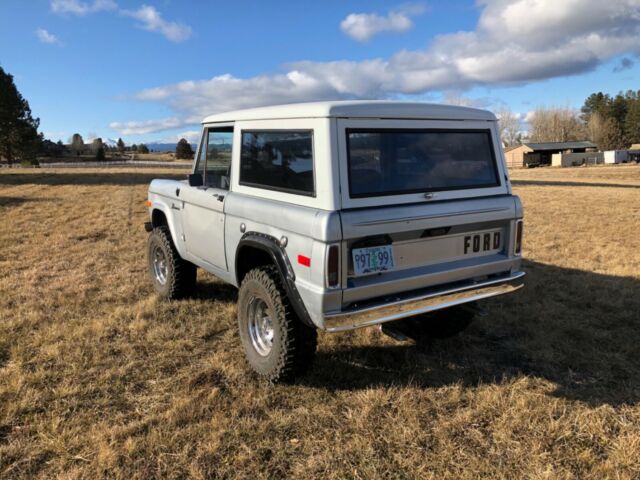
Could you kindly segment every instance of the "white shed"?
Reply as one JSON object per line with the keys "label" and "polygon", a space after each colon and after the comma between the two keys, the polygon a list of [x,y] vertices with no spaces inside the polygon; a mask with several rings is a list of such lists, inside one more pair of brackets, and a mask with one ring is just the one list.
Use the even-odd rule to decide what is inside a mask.
{"label": "white shed", "polygon": [[604,164],[616,164],[626,162],[628,161],[628,150],[613,150],[609,151],[604,151]]}

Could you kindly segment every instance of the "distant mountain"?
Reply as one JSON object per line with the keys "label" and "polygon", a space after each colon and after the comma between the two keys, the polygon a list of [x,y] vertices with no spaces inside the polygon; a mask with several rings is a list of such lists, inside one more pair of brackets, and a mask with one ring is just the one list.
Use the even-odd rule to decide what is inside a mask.
{"label": "distant mountain", "polygon": [[[175,152],[177,142],[173,143],[153,142],[149,142],[151,143],[146,143],[147,147],[152,151],[161,152],[167,152],[165,151]],[[194,151],[196,150],[197,144],[191,144]]]}

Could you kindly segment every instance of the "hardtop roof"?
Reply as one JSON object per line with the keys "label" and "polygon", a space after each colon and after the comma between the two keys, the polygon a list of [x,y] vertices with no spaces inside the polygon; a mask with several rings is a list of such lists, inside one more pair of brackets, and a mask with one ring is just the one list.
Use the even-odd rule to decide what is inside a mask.
{"label": "hardtop roof", "polygon": [[496,121],[496,117],[489,111],[467,107],[415,102],[383,101],[360,101],[334,101],[301,103],[271,106],[233,111],[211,115],[203,119],[203,124],[251,120],[285,119],[298,118],[327,118],[331,117],[352,118],[383,118],[406,119],[472,120]]}

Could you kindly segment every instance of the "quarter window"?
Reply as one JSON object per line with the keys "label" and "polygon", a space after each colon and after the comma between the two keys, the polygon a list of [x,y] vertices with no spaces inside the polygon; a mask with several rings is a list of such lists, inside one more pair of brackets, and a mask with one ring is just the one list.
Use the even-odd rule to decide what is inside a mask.
{"label": "quarter window", "polygon": [[311,196],[315,195],[313,164],[313,136],[311,131],[243,131],[242,136],[242,141],[239,184],[244,185]]}

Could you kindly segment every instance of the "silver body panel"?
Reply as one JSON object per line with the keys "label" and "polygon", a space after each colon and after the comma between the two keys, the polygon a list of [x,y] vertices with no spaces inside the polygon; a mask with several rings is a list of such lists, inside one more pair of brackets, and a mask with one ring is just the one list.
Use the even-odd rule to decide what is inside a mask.
{"label": "silver body panel", "polygon": [[[159,209],[165,216],[178,251],[182,257],[227,282],[238,286],[236,267],[238,246],[246,233],[256,232],[277,239],[286,239],[283,248],[295,275],[295,286],[312,322],[320,329],[336,331],[368,325],[450,306],[513,291],[512,281],[520,279],[521,256],[514,251],[516,221],[522,218],[522,207],[518,198],[512,195],[494,120],[475,115],[468,123],[477,129],[479,122],[492,132],[500,177],[499,187],[466,191],[444,192],[427,200],[421,195],[349,200],[345,176],[344,129],[365,122],[379,127],[449,125],[453,120],[407,119],[292,118],[283,120],[255,119],[232,122],[234,129],[230,190],[189,186],[185,181],[154,180],[149,187],[150,213]],[[301,124],[314,130],[315,197],[308,197],[244,187],[238,184],[240,134],[244,128],[292,129]],[[381,236],[392,245],[396,265],[393,270],[371,275],[355,276],[350,251],[364,240]],[[471,235],[500,232],[501,242],[498,248],[470,254],[463,252],[465,238]],[[327,288],[326,259],[329,245],[340,245],[339,286]],[[451,286],[464,284],[470,287],[452,293]],[[310,265],[306,266],[297,261],[299,256],[310,258]],[[401,307],[389,298],[406,297]],[[456,128],[464,127],[465,120],[455,120]],[[369,302],[366,312],[358,310],[363,303]],[[491,278],[503,279],[497,285]],[[216,123],[204,124],[204,130]]]}

